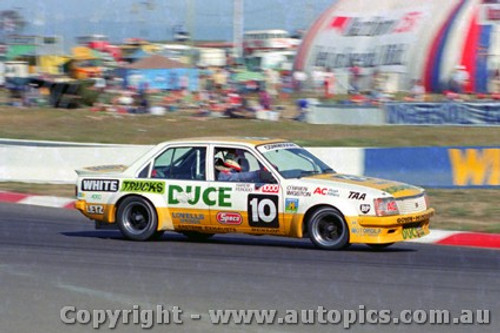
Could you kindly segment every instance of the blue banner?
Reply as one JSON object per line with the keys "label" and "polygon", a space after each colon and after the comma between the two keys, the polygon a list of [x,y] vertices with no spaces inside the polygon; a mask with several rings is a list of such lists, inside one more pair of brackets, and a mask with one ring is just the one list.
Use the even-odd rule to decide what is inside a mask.
{"label": "blue banner", "polygon": [[387,123],[391,124],[422,125],[487,125],[500,125],[500,103],[457,103],[447,102],[445,103],[392,103],[385,106],[387,113]]}
{"label": "blue banner", "polygon": [[500,187],[500,146],[494,147],[426,147],[404,148],[365,148],[365,164],[364,175],[395,180],[407,183],[429,187],[458,188],[479,188]]}

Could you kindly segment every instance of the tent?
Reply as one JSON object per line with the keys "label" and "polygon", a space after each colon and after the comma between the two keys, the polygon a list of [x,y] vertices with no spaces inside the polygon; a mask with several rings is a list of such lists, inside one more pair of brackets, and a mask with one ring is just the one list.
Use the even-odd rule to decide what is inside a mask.
{"label": "tent", "polygon": [[145,85],[150,89],[169,90],[179,90],[181,87],[181,78],[186,77],[189,91],[196,91],[198,88],[198,69],[190,65],[186,64],[158,55],[153,55],[139,60],[131,64],[125,65],[117,69],[115,73],[123,79],[124,87],[132,87],[139,88]]}

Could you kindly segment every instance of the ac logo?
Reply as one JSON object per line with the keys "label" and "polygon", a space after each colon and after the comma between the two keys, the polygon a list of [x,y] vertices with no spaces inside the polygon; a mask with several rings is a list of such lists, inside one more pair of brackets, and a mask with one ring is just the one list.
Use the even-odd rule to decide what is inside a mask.
{"label": "ac logo", "polygon": [[326,195],[326,194],[328,190],[327,188],[323,188],[317,187],[314,191],[313,193],[316,194],[322,195]]}

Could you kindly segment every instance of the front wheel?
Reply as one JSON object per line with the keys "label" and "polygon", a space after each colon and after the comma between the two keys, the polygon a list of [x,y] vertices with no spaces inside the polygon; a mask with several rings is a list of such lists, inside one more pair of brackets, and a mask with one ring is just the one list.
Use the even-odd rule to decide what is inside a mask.
{"label": "front wheel", "polygon": [[328,207],[324,207],[315,211],[309,220],[308,227],[309,236],[314,245],[322,249],[333,250],[341,249],[348,246],[349,236],[348,228],[342,215],[335,209]]}
{"label": "front wheel", "polygon": [[117,212],[117,223],[121,231],[125,237],[134,240],[144,241],[154,237],[157,233],[158,220],[155,208],[154,208],[150,202],[140,197],[127,197],[119,206]]}

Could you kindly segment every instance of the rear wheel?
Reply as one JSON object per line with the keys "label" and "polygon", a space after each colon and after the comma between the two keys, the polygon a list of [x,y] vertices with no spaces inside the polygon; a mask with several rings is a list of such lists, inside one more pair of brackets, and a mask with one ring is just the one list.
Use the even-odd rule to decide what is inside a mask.
{"label": "rear wheel", "polygon": [[143,241],[151,238],[158,234],[157,230],[158,220],[155,208],[154,208],[150,202],[140,197],[127,197],[119,206],[117,212],[117,223],[119,228],[126,238]]}
{"label": "rear wheel", "polygon": [[323,207],[314,212],[308,222],[308,230],[311,241],[319,248],[330,250],[336,250],[348,246],[349,236],[348,228],[342,215],[336,210],[330,207]]}
{"label": "rear wheel", "polygon": [[190,240],[200,242],[205,241],[212,237],[215,234],[209,233],[202,233],[194,231],[185,231],[181,233],[185,236]]}

